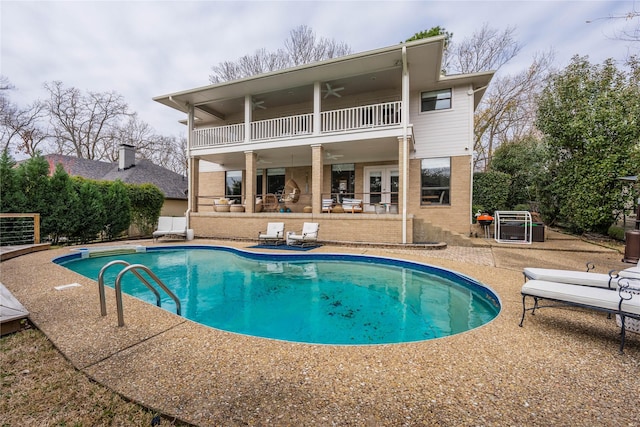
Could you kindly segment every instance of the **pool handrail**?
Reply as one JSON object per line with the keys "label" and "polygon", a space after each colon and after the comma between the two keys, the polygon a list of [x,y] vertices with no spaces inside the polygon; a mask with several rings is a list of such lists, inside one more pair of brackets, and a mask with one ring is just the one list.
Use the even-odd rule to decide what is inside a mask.
{"label": "pool handrail", "polygon": [[[116,300],[118,319],[118,326],[124,326],[123,308],[122,295],[121,282],[123,275],[129,271],[131,271],[151,290],[159,297],[159,294],[155,288],[136,271],[138,269],[142,270],[154,280],[163,290],[168,295],[173,299],[176,305],[176,314],[181,316],[181,304],[178,298],[149,268],[141,264],[130,264],[123,269],[118,275],[115,282]],[[157,301],[157,306],[161,307],[159,298]]]}
{"label": "pool handrail", "polygon": [[[104,280],[104,274],[108,268],[114,265],[123,265],[128,266],[132,265],[128,262],[123,260],[115,260],[108,263],[102,267],[99,273],[98,279],[99,295],[101,312],[101,316],[107,316],[106,307],[105,287]],[[139,273],[135,270],[132,272],[155,294],[156,298],[156,304],[159,308],[161,305],[161,297],[158,291]]]}

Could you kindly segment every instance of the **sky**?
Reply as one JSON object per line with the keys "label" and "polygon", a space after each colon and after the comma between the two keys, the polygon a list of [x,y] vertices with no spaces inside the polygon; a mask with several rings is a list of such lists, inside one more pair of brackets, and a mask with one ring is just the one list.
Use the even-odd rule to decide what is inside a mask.
{"label": "sky", "polygon": [[159,133],[168,136],[183,136],[187,129],[177,122],[185,118],[184,114],[153,101],[153,97],[208,85],[211,67],[223,61],[231,61],[262,48],[272,52],[282,47],[291,30],[303,24],[309,26],[318,36],[346,43],[355,53],[394,45],[421,31],[440,26],[453,33],[453,42],[460,42],[486,24],[498,30],[515,27],[515,39],[524,46],[519,55],[498,72],[510,74],[526,69],[536,53],[554,50],[555,66],[560,69],[566,66],[574,55],[588,55],[591,63],[601,63],[608,58],[622,61],[631,53],[638,53],[638,43],[634,45],[616,38],[617,34],[635,24],[624,19],[608,19],[640,10],[640,1],[432,1],[62,1],[2,1],[0,5],[0,73],[16,87],[10,94],[11,101],[22,106],[46,97],[44,82],[61,81],[65,87],[74,87],[83,91],[102,92],[114,91],[123,96],[130,108]]}

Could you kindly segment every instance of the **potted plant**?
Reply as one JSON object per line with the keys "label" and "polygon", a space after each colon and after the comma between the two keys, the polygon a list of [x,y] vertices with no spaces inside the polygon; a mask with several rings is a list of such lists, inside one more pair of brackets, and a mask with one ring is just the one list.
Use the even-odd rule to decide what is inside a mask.
{"label": "potted plant", "polygon": [[216,204],[216,212],[230,212],[230,208],[229,201],[225,198],[220,198]]}

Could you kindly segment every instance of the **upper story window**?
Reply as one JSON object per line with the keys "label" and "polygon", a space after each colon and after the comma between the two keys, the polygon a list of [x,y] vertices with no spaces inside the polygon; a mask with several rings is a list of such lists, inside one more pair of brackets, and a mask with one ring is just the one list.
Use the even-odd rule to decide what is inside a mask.
{"label": "upper story window", "polygon": [[440,110],[447,109],[451,108],[452,89],[444,89],[442,90],[423,92],[421,94],[421,112]]}

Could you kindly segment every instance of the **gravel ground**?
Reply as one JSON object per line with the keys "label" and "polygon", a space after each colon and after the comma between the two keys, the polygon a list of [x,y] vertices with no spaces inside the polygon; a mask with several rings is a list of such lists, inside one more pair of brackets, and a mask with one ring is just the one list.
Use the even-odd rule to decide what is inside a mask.
{"label": "gravel ground", "polygon": [[[575,425],[640,426],[635,403],[640,383],[640,334],[629,334],[624,354],[618,354],[619,337],[615,322],[604,314],[577,309],[549,308],[527,317],[522,328],[518,327],[523,307],[520,292],[523,266],[552,267],[582,269],[585,260],[594,260],[600,271],[630,266],[621,263],[619,253],[602,249],[550,249],[508,246],[488,246],[480,248],[449,248],[443,251],[325,247],[313,251],[361,253],[409,259],[453,269],[485,283],[499,294],[504,310],[488,325],[456,336],[417,343],[376,346],[330,346],[290,343],[239,335],[204,327],[131,298],[125,298],[126,327],[117,328],[113,293],[107,288],[108,317],[100,317],[95,283],[50,262],[53,257],[69,253],[67,248],[25,256],[2,263],[2,281],[30,312],[32,320],[79,370],[129,399],[173,417],[199,425],[389,425]],[[56,292],[52,287],[77,282],[83,286]],[[217,242],[229,246],[250,246],[242,243]]]}

